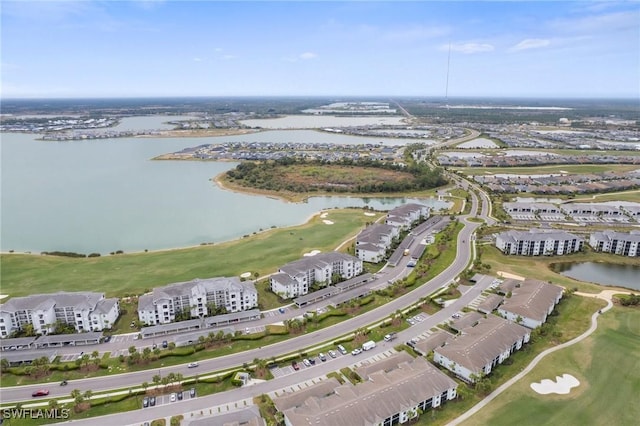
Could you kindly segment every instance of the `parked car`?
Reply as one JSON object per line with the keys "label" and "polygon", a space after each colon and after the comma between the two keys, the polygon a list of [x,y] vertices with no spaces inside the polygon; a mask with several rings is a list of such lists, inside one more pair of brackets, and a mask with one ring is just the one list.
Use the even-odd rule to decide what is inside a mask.
{"label": "parked car", "polygon": [[176,393],[172,393],[170,396],[170,402],[175,402],[177,399],[177,395]]}
{"label": "parked car", "polygon": [[396,333],[392,332],[384,336],[384,341],[388,341],[387,342],[394,340],[396,337]]}
{"label": "parked car", "polygon": [[311,365],[315,365],[316,364],[316,360],[314,358],[310,358],[309,361],[311,364]]}
{"label": "parked car", "polygon": [[188,368],[195,368],[199,366],[198,362],[192,362],[187,365]]}
{"label": "parked car", "polygon": [[149,400],[149,405],[151,406],[155,406],[156,402],[156,398],[153,396],[151,396]]}
{"label": "parked car", "polygon": [[311,362],[309,360],[305,358],[304,360],[303,358],[303,364],[308,367],[312,366],[311,365]]}
{"label": "parked car", "polygon": [[278,309],[279,313],[283,314],[285,313],[285,309],[284,308],[280,308]]}
{"label": "parked car", "polygon": [[41,389],[32,393],[32,397],[35,397],[46,396],[49,394],[49,390],[45,389]]}
{"label": "parked car", "polygon": [[167,347],[168,349],[168,343],[166,340],[162,342],[162,347],[166,349]]}
{"label": "parked car", "polygon": [[60,384],[60,386],[65,386],[69,383],[68,382],[67,380],[63,380]]}
{"label": "parked car", "polygon": [[292,366],[295,371],[298,371],[300,368],[297,362],[296,361],[292,361]]}
{"label": "parked car", "polygon": [[196,392],[195,388],[190,388],[190,397],[193,398],[196,396]]}
{"label": "parked car", "polygon": [[111,340],[111,336],[108,335],[104,337],[103,342],[106,343],[110,341]]}
{"label": "parked car", "polygon": [[147,408],[149,405],[149,399],[148,397],[144,397],[143,400],[143,408]]}
{"label": "parked car", "polygon": [[337,356],[336,352],[332,350],[329,350],[328,353],[331,358],[336,358]]}
{"label": "parked car", "polygon": [[179,400],[183,400],[183,392],[181,391],[182,392],[178,392],[177,395],[177,399]]}
{"label": "parked car", "polygon": [[339,351],[342,355],[346,355],[348,353],[346,349],[342,345],[338,345],[337,347]]}
{"label": "parked car", "polygon": [[321,361],[324,362],[326,361],[326,357],[324,353],[319,353],[319,355],[318,356]]}
{"label": "parked car", "polygon": [[351,353],[354,356],[358,355],[363,351],[359,348],[354,349]]}

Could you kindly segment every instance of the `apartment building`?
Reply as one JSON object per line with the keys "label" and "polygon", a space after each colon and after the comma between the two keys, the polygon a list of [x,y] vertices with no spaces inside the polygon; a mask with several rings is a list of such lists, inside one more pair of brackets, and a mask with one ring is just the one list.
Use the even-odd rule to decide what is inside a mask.
{"label": "apartment building", "polygon": [[386,218],[385,223],[396,227],[402,230],[408,230],[414,222],[427,218],[430,213],[430,207],[416,203],[408,203],[395,208],[389,211]]}
{"label": "apartment building", "polygon": [[562,298],[563,292],[563,288],[559,286],[532,279],[527,279],[512,287],[508,292],[511,297],[506,297],[498,308],[498,313],[506,319],[520,324],[532,329],[536,328],[545,323],[548,317]]}
{"label": "apartment building", "polygon": [[420,412],[424,412],[437,407],[456,397],[457,383],[421,357],[413,358],[404,352],[393,356],[402,359],[388,360],[386,368],[378,369],[375,365],[370,368],[363,383],[354,385],[349,382],[341,385],[334,377],[293,392],[286,392],[272,399],[278,411],[283,413],[286,426],[342,426],[367,425],[388,426],[405,423],[418,417]]}
{"label": "apartment building", "polygon": [[517,231],[513,230],[500,233],[496,236],[496,247],[506,254],[525,255],[531,256],[548,255],[561,255],[573,253],[581,250],[583,245],[583,239],[575,235],[562,231],[543,231],[534,229],[527,231]]}
{"label": "apartment building", "polygon": [[356,238],[355,255],[363,261],[377,263],[381,261],[385,258],[386,252],[391,246],[394,239],[399,236],[399,229],[394,226],[386,224],[372,224],[359,233]]}
{"label": "apartment building", "polygon": [[640,256],[640,232],[636,231],[631,231],[627,233],[618,232],[610,230],[599,232],[595,232],[590,235],[589,241],[589,245],[596,251],[632,257],[636,257]]}
{"label": "apartment building", "polygon": [[77,332],[100,331],[111,328],[119,316],[120,312],[118,299],[114,298],[106,299],[104,293],[88,292],[56,292],[58,293],[32,295],[24,297],[15,297],[0,306],[0,337],[4,338],[8,337],[28,324],[32,325],[35,333],[44,335],[53,332],[58,323],[71,324]]}
{"label": "apartment building", "polygon": [[522,326],[494,315],[487,315],[486,318],[481,319],[472,326],[463,329],[460,335],[449,341],[443,346],[434,349],[434,362],[449,370],[465,381],[474,382],[484,375],[489,375],[497,365],[502,363],[514,352],[521,349],[523,345],[529,342],[531,330]]}
{"label": "apartment building", "polygon": [[140,322],[147,325],[167,324],[176,321],[176,315],[188,312],[187,318],[202,318],[212,315],[216,308],[224,308],[228,314],[255,308],[258,303],[258,294],[253,281],[242,281],[236,277],[217,277],[205,279],[196,279],[186,282],[175,283],[164,287],[154,288],[153,292],[139,297],[138,312]]}
{"label": "apartment building", "polygon": [[271,291],[286,299],[304,295],[308,293],[311,286],[315,283],[319,283],[330,284],[335,274],[343,279],[350,279],[362,273],[363,269],[363,261],[355,257],[347,254],[335,252],[328,252],[305,257],[282,266],[277,273],[273,274],[270,279],[270,285]]}

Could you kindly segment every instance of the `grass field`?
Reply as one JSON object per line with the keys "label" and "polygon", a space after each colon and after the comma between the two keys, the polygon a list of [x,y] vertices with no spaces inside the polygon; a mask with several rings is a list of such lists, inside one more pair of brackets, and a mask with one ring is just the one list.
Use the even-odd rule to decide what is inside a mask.
{"label": "grass field", "polygon": [[[13,254],[0,255],[0,265],[1,293],[15,296],[60,291],[103,291],[109,296],[123,296],[127,294],[140,294],[152,288],[191,279],[221,276],[237,276],[245,272],[257,273],[261,276],[276,271],[279,266],[300,258],[303,254],[312,250],[331,251],[347,239],[357,234],[368,223],[374,221],[383,214],[378,212],[373,216],[365,216],[362,209],[330,209],[325,219],[316,215],[304,225],[289,228],[268,230],[242,239],[210,246],[155,252],[116,255],[93,258],[72,258],[52,256]],[[331,220],[333,225],[326,225],[322,220]]]}
{"label": "grass field", "polygon": [[551,270],[550,264],[560,262],[573,262],[604,261],[612,263],[629,264],[637,264],[637,259],[628,257],[602,253],[591,252],[549,257],[543,256],[510,256],[502,254],[494,245],[482,245],[479,252],[483,263],[491,264],[491,275],[501,271],[507,272],[544,281],[550,281],[568,288],[577,287],[580,291],[598,293],[604,289],[613,289],[617,287],[607,287],[576,280],[562,275]]}
{"label": "grass field", "polygon": [[[530,373],[466,422],[465,425],[491,424],[495,426],[516,424],[520,426],[535,425],[613,425],[620,426],[637,424],[640,413],[640,404],[636,403],[640,391],[640,309],[616,307],[598,318],[599,327],[593,335],[578,344],[549,355]],[[581,382],[569,395],[539,395],[530,388],[530,383],[552,378],[566,373],[571,374]]]}

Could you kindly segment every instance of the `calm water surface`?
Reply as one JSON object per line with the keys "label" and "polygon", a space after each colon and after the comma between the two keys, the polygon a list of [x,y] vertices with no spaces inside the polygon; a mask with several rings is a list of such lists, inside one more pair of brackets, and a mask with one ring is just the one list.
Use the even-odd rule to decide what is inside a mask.
{"label": "calm water surface", "polygon": [[640,290],[640,260],[637,265],[629,265],[598,262],[583,262],[579,263],[571,262],[554,263],[552,268],[554,271],[566,276],[582,281],[591,282],[607,286],[617,286]]}
{"label": "calm water surface", "polygon": [[[231,140],[278,142],[328,141],[338,143],[367,143],[367,138],[328,134],[307,130],[289,130],[216,138],[130,138],[67,142],[37,141],[35,135],[1,134],[2,159],[1,230],[0,249],[6,250],[42,252],[54,250],[107,253],[115,250],[134,251],[181,247],[228,240],[273,226],[283,227],[303,223],[313,214],[328,207],[370,206],[376,209],[387,210],[405,202],[418,201],[413,199],[370,199],[335,197],[314,197],[306,203],[293,204],[265,197],[240,194],[222,190],[210,181],[212,177],[234,167],[235,163],[172,161],[150,161],[157,155],[207,143],[219,143]],[[128,124],[137,128],[157,128],[157,122],[134,121]],[[440,209],[446,205],[433,200],[421,200]],[[388,144],[407,142],[392,138]]]}

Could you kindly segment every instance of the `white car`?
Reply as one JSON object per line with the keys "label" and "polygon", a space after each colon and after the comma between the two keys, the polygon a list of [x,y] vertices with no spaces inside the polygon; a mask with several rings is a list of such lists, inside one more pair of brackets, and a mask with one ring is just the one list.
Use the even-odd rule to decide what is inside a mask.
{"label": "white car", "polygon": [[176,393],[172,393],[170,396],[170,402],[175,402],[177,398],[177,397]]}
{"label": "white car", "polygon": [[331,358],[336,358],[337,356],[337,355],[334,350],[329,350],[328,353]]}
{"label": "white car", "polygon": [[188,364],[188,368],[195,368],[199,366],[200,365],[196,362],[193,362]]}
{"label": "white car", "polygon": [[354,349],[351,353],[355,356],[358,355],[363,351],[359,348]]}

